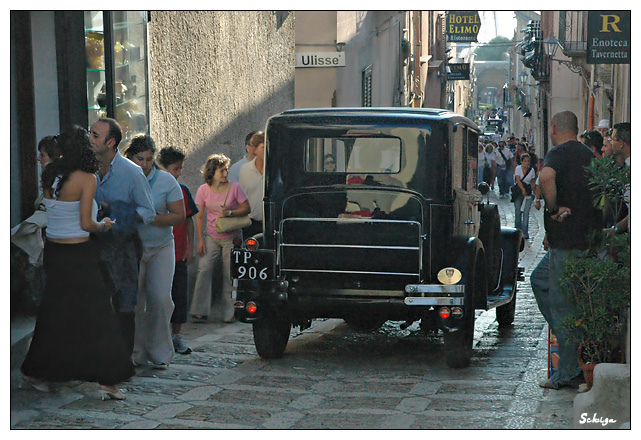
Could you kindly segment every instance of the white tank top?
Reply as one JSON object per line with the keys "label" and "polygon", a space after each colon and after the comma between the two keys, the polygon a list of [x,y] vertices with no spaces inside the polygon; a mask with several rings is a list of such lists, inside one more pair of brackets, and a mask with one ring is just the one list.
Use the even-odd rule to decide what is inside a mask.
{"label": "white tank top", "polygon": [[[76,201],[70,202],[44,198],[43,200],[47,214],[47,223],[46,234],[48,238],[59,239],[88,237],[90,234],[82,229],[80,223],[80,201]],[[98,209],[97,204],[94,199],[92,207],[92,219],[96,218]],[[51,189],[55,191],[58,178]]]}

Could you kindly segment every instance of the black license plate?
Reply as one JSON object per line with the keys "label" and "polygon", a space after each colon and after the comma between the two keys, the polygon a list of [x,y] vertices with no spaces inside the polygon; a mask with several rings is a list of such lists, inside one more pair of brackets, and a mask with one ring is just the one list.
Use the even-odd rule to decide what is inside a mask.
{"label": "black license plate", "polygon": [[274,278],[274,260],[275,252],[269,250],[249,251],[245,249],[234,248],[231,250],[230,273],[232,279],[266,280]]}

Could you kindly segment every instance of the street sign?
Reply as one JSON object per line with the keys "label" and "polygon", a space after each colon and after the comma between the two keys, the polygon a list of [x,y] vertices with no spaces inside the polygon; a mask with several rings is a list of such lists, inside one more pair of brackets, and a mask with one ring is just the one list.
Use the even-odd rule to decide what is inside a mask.
{"label": "street sign", "polygon": [[631,11],[609,11],[596,10],[588,12],[587,64],[631,64]]}
{"label": "street sign", "polygon": [[448,11],[446,14],[446,33],[448,42],[476,42],[481,24],[480,17],[477,11]]}
{"label": "street sign", "polygon": [[450,68],[451,72],[447,74],[447,79],[451,81],[456,80],[470,80],[470,63],[450,63],[446,65]]}
{"label": "street sign", "polygon": [[322,67],[342,67],[346,66],[345,57],[345,52],[320,52],[302,53],[298,52],[294,54],[296,62],[295,67],[300,68],[306,68],[313,67],[317,68]]}

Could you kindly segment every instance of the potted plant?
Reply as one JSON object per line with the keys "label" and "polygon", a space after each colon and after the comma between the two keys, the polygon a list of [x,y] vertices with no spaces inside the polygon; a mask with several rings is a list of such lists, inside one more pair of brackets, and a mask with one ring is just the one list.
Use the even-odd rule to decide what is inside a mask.
{"label": "potted plant", "polygon": [[410,43],[407,39],[403,38],[402,37],[401,44],[401,52],[403,59],[407,59],[410,55],[411,47]]}
{"label": "potted plant", "polygon": [[[583,370],[589,389],[592,370],[596,364],[604,362],[621,362],[624,349],[623,337],[626,331],[631,289],[631,246],[629,233],[615,234],[611,230],[605,229],[596,234],[588,251],[576,252],[568,259],[561,277],[561,292],[569,297],[575,305],[575,312],[564,319],[563,326],[570,340],[579,343],[578,361]],[[590,186],[593,191],[595,205],[603,210],[605,222],[619,217],[624,201],[624,195],[630,184],[630,168],[617,166],[611,158],[595,159],[586,169],[589,176]]]}

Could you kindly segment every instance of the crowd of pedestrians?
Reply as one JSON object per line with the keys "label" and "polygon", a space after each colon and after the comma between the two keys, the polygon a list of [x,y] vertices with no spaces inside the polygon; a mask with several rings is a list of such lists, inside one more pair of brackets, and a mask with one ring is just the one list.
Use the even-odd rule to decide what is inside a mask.
{"label": "crowd of pedestrians", "polygon": [[[234,177],[230,178],[230,159],[223,154],[211,154],[202,168],[204,184],[199,187],[194,200],[188,187],[178,182],[186,155],[175,147],[165,147],[158,152],[153,138],[147,134],[139,134],[130,139],[121,154],[122,129],[113,118],[101,118],[87,131],[77,126],[58,135],[43,138],[38,146],[42,168],[42,194],[36,207],[45,219],[30,231],[30,240],[44,244],[44,264],[45,286],[29,351],[21,368],[24,386],[47,392],[51,383],[80,380],[98,383],[105,398],[121,400],[127,397],[116,385],[134,376],[136,367],[168,368],[175,353],[188,354],[192,351],[180,331],[190,314],[196,319],[207,319],[211,309],[212,268],[219,255],[223,262],[222,318],[226,324],[235,321],[231,295],[230,254],[234,239],[261,231],[264,164],[264,132],[252,131],[246,138],[246,155],[232,167]],[[216,231],[216,219],[220,217],[242,217],[251,213],[252,224],[246,230]],[[188,267],[194,260],[196,253],[200,256],[196,281],[190,309]]]}

